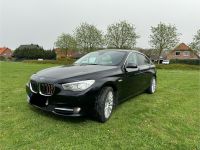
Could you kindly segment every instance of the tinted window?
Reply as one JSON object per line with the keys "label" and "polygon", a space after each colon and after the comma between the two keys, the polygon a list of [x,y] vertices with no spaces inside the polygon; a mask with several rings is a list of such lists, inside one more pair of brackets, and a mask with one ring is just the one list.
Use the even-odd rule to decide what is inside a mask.
{"label": "tinted window", "polygon": [[132,63],[138,65],[137,60],[136,52],[135,54],[134,52],[132,53],[128,56],[127,63]]}
{"label": "tinted window", "polygon": [[139,67],[141,65],[145,65],[150,64],[149,58],[148,60],[144,55],[137,53],[137,58]]}

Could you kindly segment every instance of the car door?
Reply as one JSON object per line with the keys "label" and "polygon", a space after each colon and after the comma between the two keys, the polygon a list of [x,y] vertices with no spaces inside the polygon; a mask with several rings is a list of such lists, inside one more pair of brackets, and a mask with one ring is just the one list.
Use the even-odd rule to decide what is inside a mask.
{"label": "car door", "polygon": [[[140,89],[140,83],[142,79],[140,76],[140,73],[138,68],[125,68],[125,69],[122,80],[123,80],[121,84],[123,89],[123,93],[122,91],[120,99],[124,99],[134,95],[138,94],[138,93]],[[137,57],[135,52],[133,52],[129,54],[127,59],[125,63],[125,67],[128,63],[132,63],[138,65],[137,61]]]}
{"label": "car door", "polygon": [[150,61],[146,56],[140,53],[138,53],[136,54],[138,62],[138,67],[140,74],[141,79],[139,90],[142,91],[146,90],[149,87],[152,76],[152,73],[150,71],[151,62]]}

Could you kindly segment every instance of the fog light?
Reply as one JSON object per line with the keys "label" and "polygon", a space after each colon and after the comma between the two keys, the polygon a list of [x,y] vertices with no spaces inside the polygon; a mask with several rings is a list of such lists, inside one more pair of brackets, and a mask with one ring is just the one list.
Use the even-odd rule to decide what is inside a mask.
{"label": "fog light", "polygon": [[74,114],[75,113],[79,113],[81,109],[80,107],[77,107],[73,109]]}
{"label": "fog light", "polygon": [[48,104],[48,100],[46,100],[45,104],[47,107]]}

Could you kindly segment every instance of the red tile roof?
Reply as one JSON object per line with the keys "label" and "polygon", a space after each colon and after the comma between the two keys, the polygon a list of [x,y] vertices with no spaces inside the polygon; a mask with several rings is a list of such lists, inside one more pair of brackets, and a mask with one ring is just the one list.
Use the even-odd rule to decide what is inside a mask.
{"label": "red tile roof", "polygon": [[0,54],[4,53],[5,50],[11,50],[9,48],[3,47],[1,48],[0,49]]}
{"label": "red tile roof", "polygon": [[179,51],[191,50],[191,48],[184,43],[182,43],[178,45],[174,50],[181,50]]}

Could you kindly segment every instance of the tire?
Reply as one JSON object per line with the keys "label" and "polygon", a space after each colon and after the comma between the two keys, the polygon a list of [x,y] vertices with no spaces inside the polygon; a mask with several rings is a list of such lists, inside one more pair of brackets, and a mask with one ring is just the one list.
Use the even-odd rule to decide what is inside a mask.
{"label": "tire", "polygon": [[95,114],[96,114],[95,116],[98,121],[103,123],[107,121],[110,117],[111,116],[114,105],[114,103],[115,95],[112,87],[103,87],[101,91],[96,100],[95,105]]}
{"label": "tire", "polygon": [[156,88],[156,79],[154,75],[151,80],[151,82],[149,88],[147,89],[147,93],[153,94],[154,92],[155,94]]}

